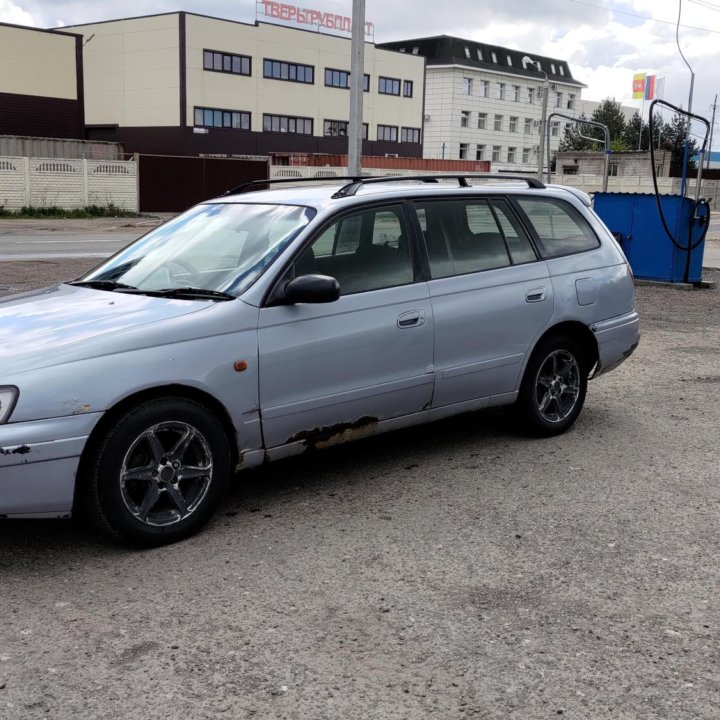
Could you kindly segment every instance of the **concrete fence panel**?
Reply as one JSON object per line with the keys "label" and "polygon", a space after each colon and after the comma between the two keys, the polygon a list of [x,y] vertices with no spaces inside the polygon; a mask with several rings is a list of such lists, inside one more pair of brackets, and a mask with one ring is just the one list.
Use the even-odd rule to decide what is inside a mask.
{"label": "concrete fence panel", "polygon": [[124,210],[134,212],[138,211],[137,164],[133,161],[14,157],[0,157],[0,207],[7,211],[19,210],[24,206],[43,207],[56,206],[70,210],[92,205],[106,206],[112,204]]}

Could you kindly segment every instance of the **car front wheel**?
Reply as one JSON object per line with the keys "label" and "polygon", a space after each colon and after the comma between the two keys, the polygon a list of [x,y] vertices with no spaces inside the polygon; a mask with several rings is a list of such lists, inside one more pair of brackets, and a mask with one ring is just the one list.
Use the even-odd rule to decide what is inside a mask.
{"label": "car front wheel", "polygon": [[196,532],[210,517],[220,501],[228,484],[231,468],[230,445],[221,423],[199,403],[185,398],[160,398],[146,401],[121,415],[94,447],[86,467],[81,499],[90,518],[98,527],[126,543],[142,546],[154,546],[178,541]]}
{"label": "car front wheel", "polygon": [[527,433],[538,436],[551,436],[565,432],[576,420],[584,403],[587,387],[587,368],[581,346],[572,337],[554,336],[541,341],[533,353],[527,366],[516,405],[517,418]]}

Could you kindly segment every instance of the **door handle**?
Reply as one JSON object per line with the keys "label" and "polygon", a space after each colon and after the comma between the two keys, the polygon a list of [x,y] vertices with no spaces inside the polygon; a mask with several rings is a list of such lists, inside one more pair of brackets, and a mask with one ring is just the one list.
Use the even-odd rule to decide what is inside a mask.
{"label": "door handle", "polygon": [[425,312],[421,310],[414,311],[410,311],[402,314],[397,318],[397,326],[402,329],[420,326],[425,323]]}
{"label": "door handle", "polygon": [[545,288],[535,288],[527,291],[525,296],[526,302],[530,303],[537,302],[543,302],[546,298]]}

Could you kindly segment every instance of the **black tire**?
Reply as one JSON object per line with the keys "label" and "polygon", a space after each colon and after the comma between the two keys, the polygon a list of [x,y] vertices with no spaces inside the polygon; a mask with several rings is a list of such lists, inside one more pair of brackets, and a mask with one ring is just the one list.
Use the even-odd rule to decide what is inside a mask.
{"label": "black tire", "polygon": [[545,338],[536,347],[527,365],[514,411],[521,429],[527,434],[540,437],[547,437],[563,433],[573,425],[583,406],[587,389],[588,366],[581,344],[569,336],[557,335]]}
{"label": "black tire", "polygon": [[227,489],[231,472],[231,454],[227,436],[221,423],[202,405],[190,399],[169,397],[149,400],[121,414],[89,450],[87,461],[83,465],[79,500],[87,516],[94,525],[114,538],[131,545],[147,547],[169,544],[186,538],[198,531],[212,515]]}

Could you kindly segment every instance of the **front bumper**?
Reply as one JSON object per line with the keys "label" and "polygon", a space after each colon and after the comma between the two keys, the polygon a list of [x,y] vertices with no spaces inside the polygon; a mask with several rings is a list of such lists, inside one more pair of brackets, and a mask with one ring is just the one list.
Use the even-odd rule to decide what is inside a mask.
{"label": "front bumper", "polygon": [[598,344],[599,362],[593,377],[603,374],[617,367],[631,355],[639,344],[640,335],[639,330],[639,317],[635,310],[627,314],[592,324],[590,328],[594,334]]}
{"label": "front bumper", "polygon": [[0,425],[0,518],[45,517],[67,517],[72,509],[75,481],[79,460],[91,431],[102,414],[97,412],[78,415]]}

